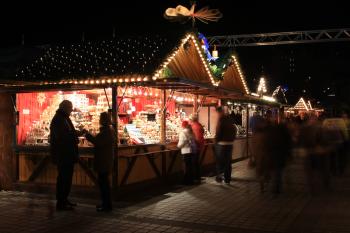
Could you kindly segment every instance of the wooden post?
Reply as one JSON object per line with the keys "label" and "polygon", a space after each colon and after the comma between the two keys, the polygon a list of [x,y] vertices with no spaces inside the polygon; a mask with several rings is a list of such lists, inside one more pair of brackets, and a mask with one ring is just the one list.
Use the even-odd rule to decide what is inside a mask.
{"label": "wooden post", "polygon": [[210,109],[211,111],[210,106],[208,106],[208,122],[207,127],[208,125],[208,130],[210,133]]}
{"label": "wooden post", "polygon": [[198,101],[198,95],[195,95],[193,109],[193,114],[197,114],[198,108],[199,108]]}
{"label": "wooden post", "polygon": [[119,166],[118,147],[119,142],[118,135],[118,113],[117,104],[118,106],[117,99],[118,92],[117,90],[117,86],[113,86],[112,89],[112,124],[115,131],[116,137],[115,135],[116,139],[114,154],[112,178],[112,184],[113,198],[116,198],[118,189]]}
{"label": "wooden post", "polygon": [[166,100],[167,102],[166,90],[163,90],[162,97],[162,104],[161,109],[164,111],[161,113],[161,117],[160,134],[160,143],[165,144],[166,140]]}
{"label": "wooden post", "polygon": [[249,157],[249,108],[247,104],[246,111],[246,156]]}
{"label": "wooden post", "polygon": [[[17,107],[17,95],[12,93],[11,98],[13,106],[13,126],[12,124],[13,130],[13,145],[12,143],[13,148],[16,148],[17,144],[18,132],[17,127],[19,123],[19,113]],[[16,172],[15,176],[15,180],[18,181],[19,179],[20,170],[19,165],[19,154],[17,150],[14,150],[15,156],[15,161],[12,161],[12,166],[14,162],[15,168],[15,172]],[[13,172],[11,175],[11,178],[13,178]]]}

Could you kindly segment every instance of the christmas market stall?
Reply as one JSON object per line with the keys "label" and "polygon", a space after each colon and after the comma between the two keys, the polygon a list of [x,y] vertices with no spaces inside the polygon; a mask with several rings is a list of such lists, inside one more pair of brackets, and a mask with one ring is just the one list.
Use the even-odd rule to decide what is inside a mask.
{"label": "christmas market stall", "polygon": [[[16,128],[15,150],[17,157],[17,176],[19,182],[42,184],[53,184],[56,180],[56,169],[50,161],[49,150],[49,124],[61,100],[67,99],[72,101],[74,108],[71,118],[76,129],[85,128],[93,134],[98,131],[98,117],[100,112],[107,111],[112,113],[113,122],[118,134],[115,153],[115,171],[113,175],[113,183],[114,187],[158,181],[165,181],[182,170],[182,164],[176,144],[181,121],[188,118],[190,114],[199,114],[199,121],[204,125],[207,144],[201,154],[201,163],[204,168],[214,165],[212,137],[215,129],[210,114],[219,103],[221,97],[235,94],[236,90],[230,90],[220,87],[220,75],[216,74],[200,41],[195,33],[189,33],[184,36],[166,38],[160,37],[120,38],[96,43],[88,42],[65,46],[51,46],[44,49],[39,57],[18,71],[15,82],[2,82],[1,91],[5,93],[11,93],[16,119]],[[97,182],[92,167],[92,146],[82,136],[79,140],[80,159],[79,165],[75,167],[73,184],[80,186],[92,186]]]}
{"label": "christmas market stall", "polygon": [[318,117],[324,110],[321,108],[314,108],[312,105],[310,100],[305,100],[302,96],[295,105],[291,107],[286,107],[284,112],[286,117],[289,117],[300,116],[302,120],[303,119],[308,115],[313,114],[317,116]]}

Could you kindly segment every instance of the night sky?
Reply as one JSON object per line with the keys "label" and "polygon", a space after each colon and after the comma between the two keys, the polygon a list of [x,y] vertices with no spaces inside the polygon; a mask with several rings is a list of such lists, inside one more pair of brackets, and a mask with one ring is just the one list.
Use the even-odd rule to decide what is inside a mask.
{"label": "night sky", "polygon": [[[47,5],[34,5],[9,8],[0,16],[2,33],[0,41],[0,47],[20,46],[23,33],[25,46],[58,43],[72,43],[81,41],[83,31],[86,40],[91,40],[111,38],[114,26],[117,35],[154,34],[164,34],[183,30],[190,25],[183,25],[166,21],[163,17],[164,10],[168,7],[174,7],[179,4],[189,6],[190,1],[171,0],[154,0],[150,1],[117,1],[112,5],[93,5],[86,3],[82,5],[57,5],[53,3],[47,3]],[[306,45],[290,45],[244,48],[240,47],[236,49],[251,89],[255,89],[257,81],[262,74],[266,76],[271,93],[277,85],[283,85],[289,88],[287,92],[291,103],[301,96],[311,97],[322,104],[350,102],[347,92],[350,91],[349,72],[350,56],[350,42],[344,43],[310,44]],[[348,14],[348,7],[338,4],[316,5],[288,4],[287,0],[279,4],[257,4],[253,2],[246,2],[244,6],[236,1],[212,0],[197,0],[197,7],[208,6],[219,9],[223,14],[223,18],[217,23],[206,25],[202,23],[197,23],[198,30],[206,35],[220,35],[307,30],[334,28],[350,28],[350,18]],[[290,64],[291,58],[294,64],[295,71],[290,73]]]}

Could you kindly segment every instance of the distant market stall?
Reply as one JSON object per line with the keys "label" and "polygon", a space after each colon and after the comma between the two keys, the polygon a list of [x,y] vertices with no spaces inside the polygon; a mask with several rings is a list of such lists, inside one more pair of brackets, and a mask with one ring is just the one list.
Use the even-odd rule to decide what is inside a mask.
{"label": "distant market stall", "polygon": [[297,115],[303,118],[308,115],[312,114],[316,114],[314,115],[318,116],[324,112],[325,111],[321,108],[314,108],[312,105],[310,100],[305,100],[302,96],[297,103],[292,107],[286,107],[285,110],[285,114],[287,117],[290,116],[295,116]]}

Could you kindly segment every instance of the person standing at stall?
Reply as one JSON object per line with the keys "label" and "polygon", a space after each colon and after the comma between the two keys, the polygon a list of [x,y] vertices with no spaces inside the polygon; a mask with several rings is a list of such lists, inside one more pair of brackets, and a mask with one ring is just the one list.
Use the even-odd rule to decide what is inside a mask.
{"label": "person standing at stall", "polygon": [[68,100],[64,100],[59,104],[59,108],[53,118],[50,125],[50,151],[53,161],[57,166],[58,173],[56,185],[56,201],[57,199],[56,208],[58,210],[73,210],[73,207],[77,204],[69,202],[68,197],[71,189],[73,173],[74,169],[74,164],[78,162],[79,157],[78,150],[78,142],[79,144],[78,135],[79,133],[76,131],[69,117],[73,109],[72,103]]}
{"label": "person standing at stall", "polygon": [[110,184],[109,180],[109,176],[112,172],[113,166],[114,146],[116,141],[115,136],[115,132],[111,125],[112,125],[110,115],[106,112],[101,112],[99,121],[100,125],[100,131],[95,137],[85,131],[87,140],[94,144],[94,155],[95,153],[94,162],[94,168],[98,175],[98,181],[101,197],[101,204],[96,207],[97,212],[108,212],[112,210],[112,204]]}
{"label": "person standing at stall", "polygon": [[215,140],[215,146],[216,166],[217,172],[216,181],[220,183],[222,182],[222,174],[224,174],[224,180],[226,184],[230,184],[231,178],[232,168],[231,163],[233,147],[234,140],[236,136],[237,131],[232,119],[229,115],[225,114],[223,107],[218,107],[216,110],[218,114],[218,121],[216,129]]}
{"label": "person standing at stall", "polygon": [[179,135],[179,140],[177,146],[180,150],[181,148],[181,153],[183,157],[184,165],[184,175],[183,184],[188,185],[192,185],[193,183],[193,170],[192,166],[193,153],[196,153],[197,150],[195,140],[191,126],[188,122],[189,121],[183,121],[182,124],[182,130]]}
{"label": "person standing at stall", "polygon": [[200,182],[201,181],[200,162],[200,156],[202,151],[203,151],[205,143],[204,134],[204,130],[203,126],[199,123],[197,114],[195,114],[190,117],[191,123],[191,125],[195,139],[195,140],[197,147],[197,152],[193,154],[193,161],[194,178],[196,182]]}

